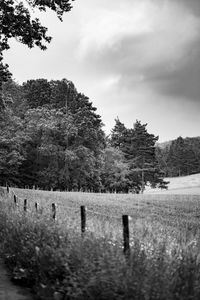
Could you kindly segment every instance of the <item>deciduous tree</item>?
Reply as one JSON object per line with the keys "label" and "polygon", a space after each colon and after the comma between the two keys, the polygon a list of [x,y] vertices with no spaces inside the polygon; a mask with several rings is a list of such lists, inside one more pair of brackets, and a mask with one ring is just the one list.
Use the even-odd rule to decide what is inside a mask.
{"label": "deciduous tree", "polygon": [[26,45],[30,48],[37,46],[44,51],[47,47],[46,44],[51,42],[51,37],[47,35],[47,28],[41,24],[39,18],[32,18],[32,10],[37,9],[46,12],[47,8],[55,12],[60,20],[62,21],[63,13],[67,12],[71,10],[72,6],[71,4],[73,0],[27,0],[23,1],[11,0],[0,0],[0,109],[2,110],[4,106],[2,96],[2,83],[6,81],[11,75],[8,70],[8,66],[3,61],[3,52],[10,48],[9,42],[11,38],[15,38],[18,41]]}

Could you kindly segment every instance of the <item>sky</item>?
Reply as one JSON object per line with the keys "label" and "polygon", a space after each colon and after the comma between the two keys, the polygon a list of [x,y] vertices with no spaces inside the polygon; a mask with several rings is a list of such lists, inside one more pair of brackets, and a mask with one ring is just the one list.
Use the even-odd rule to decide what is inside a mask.
{"label": "sky", "polygon": [[[46,51],[42,51],[36,48],[30,49],[14,40],[10,41],[11,49],[6,52],[4,56],[16,81],[21,83],[29,79],[45,78],[49,80],[66,78],[74,83],[78,91],[83,93],[90,98],[105,124],[104,129],[108,135],[114,126],[116,117],[130,129],[136,120],[149,124],[147,128],[149,132],[159,136],[160,142],[182,137],[200,136],[200,0],[83,0],[74,0],[72,12],[66,13],[61,23],[51,11],[39,15],[42,24],[49,28],[48,33],[54,38]],[[38,16],[38,11],[33,16]]]}

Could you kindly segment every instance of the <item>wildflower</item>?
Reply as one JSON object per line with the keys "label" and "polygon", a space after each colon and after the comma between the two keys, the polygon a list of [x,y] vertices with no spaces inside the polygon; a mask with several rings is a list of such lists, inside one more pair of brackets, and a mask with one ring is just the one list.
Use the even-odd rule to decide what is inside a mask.
{"label": "wildflower", "polygon": [[40,249],[37,245],[35,248],[36,255],[38,256],[39,254]]}
{"label": "wildflower", "polygon": [[63,295],[59,292],[54,292],[54,296],[53,294],[54,300],[59,300],[63,299]]}

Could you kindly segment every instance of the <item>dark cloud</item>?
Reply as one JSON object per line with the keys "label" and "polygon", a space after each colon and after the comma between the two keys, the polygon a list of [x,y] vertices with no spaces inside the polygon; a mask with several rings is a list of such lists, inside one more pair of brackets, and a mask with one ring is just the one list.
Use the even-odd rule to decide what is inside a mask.
{"label": "dark cloud", "polygon": [[[200,0],[176,0],[177,3],[180,4],[184,5],[190,12],[196,15],[200,15]],[[170,0],[173,1],[174,3],[174,0]]]}
{"label": "dark cloud", "polygon": [[180,61],[178,66],[172,64],[168,66],[166,65],[162,65],[148,69],[145,73],[146,80],[151,83],[153,88],[157,90],[159,93],[173,97],[173,96],[177,98],[188,99],[188,101],[195,101],[200,103],[200,42],[199,42],[192,45],[191,50],[186,57],[183,57],[182,61]]}
{"label": "dark cloud", "polygon": [[168,80],[158,81],[155,83],[155,87],[163,94],[188,99],[188,101],[196,101],[200,103],[200,86],[199,82],[200,74],[200,69],[199,65],[192,65],[187,68],[178,71],[173,73]]}
{"label": "dark cloud", "polygon": [[94,54],[90,56],[90,61],[94,61],[91,65],[95,65],[98,71],[103,74],[105,73],[121,74],[121,84],[124,88],[129,89],[143,85],[147,85],[161,95],[170,96],[173,101],[173,97],[183,99],[188,99],[188,101],[196,101],[200,103],[200,40],[192,44],[186,53],[178,62],[161,60],[158,57],[158,61],[148,65],[145,65],[145,61],[138,51],[142,46],[144,35],[136,38],[126,37],[121,40],[121,45],[118,50],[106,51],[97,56]]}
{"label": "dark cloud", "polygon": [[[96,40],[96,34],[89,32],[91,36],[87,41],[87,50],[83,63],[91,73],[95,72],[97,76],[107,76],[120,77],[120,83],[119,88],[123,88],[129,90],[137,88],[142,89],[144,85],[159,94],[171,97],[180,98],[188,98],[188,100],[200,101],[200,86],[199,82],[200,74],[200,16],[197,16],[200,11],[200,0],[152,0],[152,3],[159,3],[159,9],[157,10],[156,6],[151,7],[151,13],[144,10],[139,7],[141,15],[144,14],[143,22],[136,23],[132,22],[134,15],[130,16],[129,11],[123,11],[124,16],[123,23],[128,17],[133,29],[121,32],[119,27],[114,27],[112,32],[109,27],[110,40],[106,34],[108,44],[101,37],[99,45]],[[104,34],[103,22],[98,33]],[[118,17],[114,20],[121,22],[121,15],[117,15]],[[105,24],[110,24],[109,14]],[[139,17],[135,14],[135,21]],[[157,14],[154,12],[161,12]],[[119,33],[116,29],[119,29]]]}

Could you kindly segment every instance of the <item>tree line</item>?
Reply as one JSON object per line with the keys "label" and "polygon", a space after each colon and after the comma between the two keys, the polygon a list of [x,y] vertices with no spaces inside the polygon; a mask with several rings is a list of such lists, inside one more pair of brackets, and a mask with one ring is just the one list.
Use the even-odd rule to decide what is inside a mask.
{"label": "tree line", "polygon": [[147,124],[142,124],[138,120],[130,130],[118,119],[109,137],[104,134],[102,121],[91,101],[83,94],[78,92],[72,82],[66,79],[49,81],[44,79],[29,80],[21,85],[10,79],[3,86],[3,102],[5,108],[0,120],[0,184],[7,183],[21,187],[28,186],[36,186],[41,189],[94,191],[125,192],[132,191],[136,193],[142,192],[147,184],[156,187],[165,188],[166,186],[156,155],[156,142],[159,138],[148,133],[146,128]]}
{"label": "tree line", "polygon": [[200,137],[196,137],[186,138],[178,137],[178,138],[168,143],[163,146],[159,144],[156,150],[156,155],[158,159],[160,168],[164,173],[166,177],[170,177],[183,176],[198,173],[200,173]]}
{"label": "tree line", "polygon": [[130,192],[139,193],[144,191],[146,184],[152,187],[167,188],[167,182],[163,178],[188,175],[200,172],[200,138],[185,138],[179,137],[163,146],[158,143],[158,137],[147,132],[147,124],[143,124],[137,119],[132,128],[128,128],[117,118],[109,136],[105,135],[101,118],[89,98],[77,91],[73,83],[66,79],[49,81],[45,79],[29,80],[21,85],[11,79],[3,85],[3,101],[5,109],[0,119],[0,185],[7,183],[21,187],[28,186],[35,186],[42,189],[91,191],[98,192]]}

